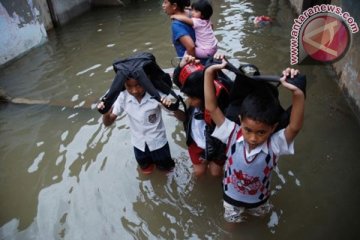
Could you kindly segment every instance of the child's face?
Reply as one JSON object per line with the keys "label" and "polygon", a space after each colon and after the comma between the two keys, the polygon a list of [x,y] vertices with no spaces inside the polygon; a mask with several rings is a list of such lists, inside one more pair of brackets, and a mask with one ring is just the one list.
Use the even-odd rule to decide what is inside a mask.
{"label": "child's face", "polygon": [[202,106],[202,100],[200,98],[188,96],[187,100],[189,105],[192,107],[197,108],[201,108]]}
{"label": "child's face", "polygon": [[141,86],[137,80],[130,78],[125,81],[125,87],[129,94],[133,96],[138,100],[141,100],[144,95],[145,91],[145,89]]}
{"label": "child's face", "polygon": [[272,126],[265,123],[254,120],[250,118],[243,118],[245,119],[241,119],[241,123],[242,131],[244,139],[247,143],[249,145],[249,149],[251,150],[262,144],[267,141],[267,140],[271,135],[275,129],[276,125]]}
{"label": "child's face", "polygon": [[201,12],[197,10],[193,9],[192,8],[191,14],[193,18],[201,18],[202,16]]}

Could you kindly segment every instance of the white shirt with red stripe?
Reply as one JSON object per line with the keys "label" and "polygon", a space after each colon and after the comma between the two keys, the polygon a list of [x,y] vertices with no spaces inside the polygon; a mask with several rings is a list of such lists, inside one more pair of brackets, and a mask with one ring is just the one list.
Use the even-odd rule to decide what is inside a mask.
{"label": "white shirt with red stripe", "polygon": [[220,127],[216,127],[212,135],[227,144],[227,159],[225,165],[225,172],[223,182],[224,200],[230,204],[241,207],[255,207],[265,202],[270,197],[270,183],[272,171],[276,165],[280,155],[294,154],[294,143],[287,144],[283,129],[271,135],[268,141],[257,147],[250,152],[248,150],[247,144],[243,137],[241,130],[241,126],[236,124],[227,118]]}

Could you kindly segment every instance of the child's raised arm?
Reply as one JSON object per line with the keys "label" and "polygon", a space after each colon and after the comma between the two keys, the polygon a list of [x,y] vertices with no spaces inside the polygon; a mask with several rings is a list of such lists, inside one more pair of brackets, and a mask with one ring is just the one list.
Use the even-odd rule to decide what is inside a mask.
{"label": "child's raised arm", "polygon": [[222,56],[222,63],[220,64],[216,64],[212,65],[205,70],[204,77],[204,87],[205,103],[205,107],[208,112],[209,112],[212,119],[216,125],[217,126],[221,126],[224,121],[225,121],[225,117],[224,114],[218,106],[216,95],[215,93],[214,80],[216,77],[217,72],[225,67],[227,62],[226,61]]}
{"label": "child's raised arm", "polygon": [[302,127],[303,124],[304,114],[305,97],[303,91],[294,85],[287,82],[285,78],[290,77],[292,78],[298,74],[298,70],[288,68],[283,71],[283,75],[280,79],[281,82],[284,87],[288,89],[292,92],[292,108],[290,117],[290,121],[288,125],[285,130],[285,135],[287,142],[287,143],[291,143],[294,139]]}
{"label": "child's raised arm", "polygon": [[179,14],[175,14],[170,16],[171,19],[175,19],[185,23],[189,25],[193,26],[193,24],[194,24],[192,19],[191,18],[184,15]]}

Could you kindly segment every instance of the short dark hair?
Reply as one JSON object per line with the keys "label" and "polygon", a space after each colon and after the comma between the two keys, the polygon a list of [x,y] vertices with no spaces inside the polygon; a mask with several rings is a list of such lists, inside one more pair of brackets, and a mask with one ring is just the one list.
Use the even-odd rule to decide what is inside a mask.
{"label": "short dark hair", "polygon": [[251,93],[242,101],[240,109],[240,115],[242,119],[249,118],[272,126],[278,122],[279,122],[282,111],[282,108],[278,99],[274,95],[269,88],[261,88],[255,90]]}
{"label": "short dark hair", "polygon": [[190,5],[190,1],[188,0],[170,0],[169,1],[171,4],[175,4],[176,3],[178,8],[180,9],[178,10],[184,11],[185,7],[189,6]]}
{"label": "short dark hair", "polygon": [[201,12],[202,18],[202,19],[207,20],[209,20],[213,13],[213,9],[209,1],[207,0],[198,0],[194,2],[191,5],[192,8],[200,12]]}
{"label": "short dark hair", "polygon": [[198,71],[191,73],[191,74],[187,79],[184,84],[181,88],[180,90],[188,96],[191,97],[195,97],[201,99],[203,102],[204,100],[204,75],[203,71]]}

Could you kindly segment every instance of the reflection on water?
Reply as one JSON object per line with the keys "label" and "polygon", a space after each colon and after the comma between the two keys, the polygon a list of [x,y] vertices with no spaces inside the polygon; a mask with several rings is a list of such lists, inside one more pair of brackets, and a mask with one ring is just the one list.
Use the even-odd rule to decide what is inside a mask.
{"label": "reflection on water", "polygon": [[[331,70],[323,66],[301,66],[300,70],[308,75],[308,90],[304,128],[296,142],[297,155],[282,158],[279,167],[273,177],[272,212],[264,218],[249,218],[247,222],[235,227],[228,226],[222,219],[221,187],[219,179],[207,177],[196,179],[192,176],[191,164],[186,151],[181,123],[164,112],[164,118],[171,150],[177,165],[174,172],[166,174],[156,171],[150,176],[143,176],[137,171],[130,140],[130,134],[125,117],[120,117],[112,127],[106,129],[101,123],[101,115],[94,109],[94,104],[109,86],[114,76],[111,66],[113,59],[127,56],[136,51],[152,51],[157,58],[158,63],[165,68],[171,67],[170,60],[176,55],[170,41],[169,18],[162,13],[159,1],[137,1],[123,9],[97,9],[85,14],[63,27],[49,33],[49,42],[0,71],[0,86],[9,96],[51,101],[49,105],[8,105],[0,107],[0,163],[1,175],[0,208],[0,239],[243,239],[338,239],[340,235],[350,240],[357,236],[359,207],[356,201],[360,193],[354,184],[360,180],[356,170],[360,164],[357,160],[360,152],[359,126],[337,87]],[[214,12],[213,21],[220,48],[234,63],[249,62],[258,66],[263,73],[276,74],[289,63],[289,33],[293,17],[285,1],[262,1],[214,0]],[[250,20],[255,16],[269,13],[275,15],[276,21],[271,27],[255,28]],[[289,105],[289,94],[281,90],[282,101]]]}

